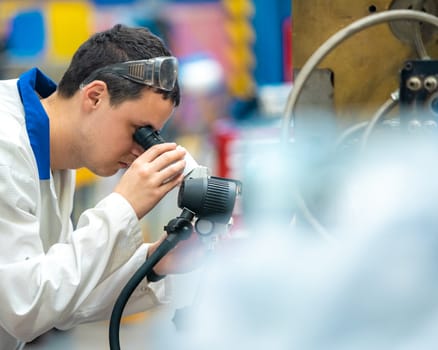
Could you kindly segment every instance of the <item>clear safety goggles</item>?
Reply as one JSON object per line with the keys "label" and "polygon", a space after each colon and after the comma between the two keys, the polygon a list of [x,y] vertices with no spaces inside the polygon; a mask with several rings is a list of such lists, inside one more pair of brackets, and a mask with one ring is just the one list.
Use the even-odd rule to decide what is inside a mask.
{"label": "clear safety goggles", "polygon": [[178,62],[176,58],[172,56],[162,56],[149,59],[130,61],[112,64],[95,70],[81,83],[81,87],[96,79],[99,73],[113,73],[135,82],[167,91],[172,91],[175,85],[177,79],[178,69]]}

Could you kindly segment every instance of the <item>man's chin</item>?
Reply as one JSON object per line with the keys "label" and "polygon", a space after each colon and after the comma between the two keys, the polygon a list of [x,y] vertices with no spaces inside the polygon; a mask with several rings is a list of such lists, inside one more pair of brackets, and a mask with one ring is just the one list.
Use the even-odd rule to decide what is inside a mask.
{"label": "man's chin", "polygon": [[92,170],[95,175],[102,177],[109,177],[114,175],[120,170],[125,170],[123,169],[118,168],[114,169],[98,169]]}

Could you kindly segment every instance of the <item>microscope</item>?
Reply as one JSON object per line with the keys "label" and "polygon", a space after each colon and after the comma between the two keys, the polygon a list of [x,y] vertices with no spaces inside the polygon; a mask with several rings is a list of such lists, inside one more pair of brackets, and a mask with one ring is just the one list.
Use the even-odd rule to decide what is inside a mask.
{"label": "microscope", "polygon": [[[211,245],[215,241],[215,237],[225,230],[229,225],[237,196],[241,194],[242,185],[240,181],[226,178],[210,176],[208,167],[200,166],[187,152],[186,157],[186,167],[183,172],[184,179],[179,189],[177,200],[178,206],[182,211],[179,216],[170,220],[164,229],[167,233],[167,237],[135,273],[124,287],[117,300],[113,309],[110,321],[109,332],[110,350],[120,350],[119,332],[120,328],[120,322],[124,308],[134,290],[145,277],[151,274],[152,270],[156,263],[182,240],[186,239],[192,234],[193,228],[205,243]],[[154,145],[165,142],[160,133],[149,126],[145,126],[138,129],[134,134],[134,140],[146,150]]]}

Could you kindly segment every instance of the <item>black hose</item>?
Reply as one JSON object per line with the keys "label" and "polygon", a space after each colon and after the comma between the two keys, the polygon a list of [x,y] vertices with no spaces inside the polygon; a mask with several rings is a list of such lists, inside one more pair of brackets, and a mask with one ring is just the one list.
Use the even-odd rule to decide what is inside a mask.
{"label": "black hose", "polygon": [[191,221],[195,215],[184,208],[180,216],[171,220],[165,228],[168,234],[165,240],[163,240],[157,248],[146,260],[143,264],[134,274],[122,290],[113,308],[110,320],[109,331],[109,340],[110,350],[120,350],[120,338],[119,340],[120,324],[124,309],[130,297],[136,288],[141,282],[152,270],[156,263],[172,249],[176,246],[179,241],[188,238],[192,232],[193,228]]}
{"label": "black hose", "polygon": [[179,239],[175,239],[177,235],[169,235],[158,247],[136,272],[127,283],[121,292],[116,302],[112,311],[109,328],[109,342],[111,350],[120,350],[120,342],[119,337],[120,327],[120,323],[124,309],[129,299],[133,292],[140,283],[162,257],[175,246]]}

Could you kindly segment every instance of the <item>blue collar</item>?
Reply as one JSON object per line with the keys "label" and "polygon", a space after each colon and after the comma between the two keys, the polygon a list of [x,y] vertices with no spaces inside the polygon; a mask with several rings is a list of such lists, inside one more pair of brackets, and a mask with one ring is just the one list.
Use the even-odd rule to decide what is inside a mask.
{"label": "blue collar", "polygon": [[32,69],[22,74],[19,78],[17,84],[25,112],[25,119],[26,127],[32,149],[36,159],[40,180],[45,180],[50,178],[50,138],[49,119],[40,101],[40,97],[45,98],[52,94],[56,89],[56,84],[36,68]]}

